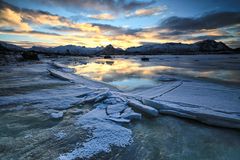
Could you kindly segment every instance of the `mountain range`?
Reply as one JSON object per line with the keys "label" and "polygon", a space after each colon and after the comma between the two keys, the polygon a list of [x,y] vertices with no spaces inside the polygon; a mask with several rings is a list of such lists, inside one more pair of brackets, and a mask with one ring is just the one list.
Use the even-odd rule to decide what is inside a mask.
{"label": "mountain range", "polygon": [[67,45],[63,46],[51,47],[44,47],[34,46],[30,48],[26,49],[19,46],[0,41],[0,51],[31,51],[39,53],[53,54],[66,55],[110,55],[132,54],[130,55],[144,54],[148,55],[148,54],[152,55],[163,54],[194,54],[203,53],[201,54],[208,53],[223,53],[225,52],[236,51],[228,46],[222,42],[217,42],[213,40],[203,40],[205,41],[200,41],[192,44],[174,43],[152,44],[147,44],[137,47],[131,47],[124,50],[120,48],[114,48],[111,44],[104,47],[88,48],[84,46]]}

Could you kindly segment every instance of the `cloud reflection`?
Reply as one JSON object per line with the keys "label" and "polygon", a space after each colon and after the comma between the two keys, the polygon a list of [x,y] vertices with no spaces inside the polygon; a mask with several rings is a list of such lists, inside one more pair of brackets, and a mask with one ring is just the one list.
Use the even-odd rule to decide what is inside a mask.
{"label": "cloud reflection", "polygon": [[76,74],[78,74],[86,76],[96,80],[103,81],[107,81],[109,82],[118,79],[120,79],[128,77],[148,77],[153,76],[158,72],[164,72],[169,71],[174,68],[173,67],[165,66],[142,66],[142,64],[136,61],[132,60],[120,59],[114,60],[114,63],[110,65],[108,60],[103,59],[99,59],[99,60],[86,64],[74,66],[70,66],[68,67],[73,68],[76,70]]}
{"label": "cloud reflection", "polygon": [[[207,67],[203,69],[185,68],[174,67],[168,66],[160,65],[160,63],[154,63],[148,62],[150,63],[142,62],[137,60],[121,59],[108,60],[104,59],[96,59],[89,63],[74,66],[72,65],[68,67],[75,69],[77,74],[88,77],[95,80],[102,81],[109,83],[115,84],[115,82],[121,83],[124,81],[131,79],[135,79],[137,83],[140,79],[144,79],[144,81],[148,80],[161,81],[161,76],[166,75],[177,75],[190,77],[197,78],[202,78],[222,81],[240,83],[240,72],[236,70],[226,70],[210,69]],[[109,63],[114,62],[115,63]]]}

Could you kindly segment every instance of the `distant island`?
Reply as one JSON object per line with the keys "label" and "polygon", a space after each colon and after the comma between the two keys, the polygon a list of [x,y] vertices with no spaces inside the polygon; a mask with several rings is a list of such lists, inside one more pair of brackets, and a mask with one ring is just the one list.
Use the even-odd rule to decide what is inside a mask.
{"label": "distant island", "polygon": [[0,44],[0,54],[3,54],[7,52],[34,52],[38,54],[55,55],[61,55],[84,56],[89,56],[112,55],[151,55],[174,54],[181,54],[185,55],[200,54],[222,54],[235,53],[239,52],[239,48],[233,49],[228,46],[222,42],[217,42],[214,40],[205,40],[194,43],[190,44],[178,43],[168,43],[146,44],[141,46],[135,47],[131,47],[126,49],[116,48],[111,45],[111,44],[104,47],[88,48],[84,46],[67,45],[63,46],[51,47],[46,47],[34,46],[30,48],[25,48],[5,42],[1,41]]}

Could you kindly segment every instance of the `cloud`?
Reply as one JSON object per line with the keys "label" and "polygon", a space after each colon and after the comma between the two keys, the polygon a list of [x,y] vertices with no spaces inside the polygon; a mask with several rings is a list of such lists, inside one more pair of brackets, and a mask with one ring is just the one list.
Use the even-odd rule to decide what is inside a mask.
{"label": "cloud", "polygon": [[161,23],[160,26],[162,28],[166,28],[174,30],[182,31],[191,30],[212,29],[213,29],[230,26],[233,25],[240,24],[240,12],[219,12],[215,13],[210,13],[200,16],[202,17],[194,18],[172,17],[168,18]]}
{"label": "cloud", "polygon": [[79,12],[79,9],[88,10],[93,10],[102,12],[103,10],[106,11],[116,12],[129,11],[152,5],[156,3],[158,1],[154,0],[143,1],[131,0],[66,0],[52,0],[48,1],[44,0],[35,0],[35,2],[38,2],[44,5],[46,5],[59,6],[63,8],[68,9],[68,11],[77,12],[75,11]]}
{"label": "cloud", "polygon": [[145,16],[158,15],[167,10],[167,8],[164,4],[164,6],[153,7],[144,9],[139,9],[134,11],[133,13],[127,14],[127,17],[140,17]]}
{"label": "cloud", "polygon": [[99,14],[89,15],[87,17],[94,19],[101,20],[113,20],[117,17],[115,17],[111,14],[107,13],[103,13]]}
{"label": "cloud", "polygon": [[137,32],[141,32],[142,30],[141,28],[137,29],[133,29],[124,27],[118,27],[110,25],[104,24],[100,24],[94,23],[91,25],[98,26],[102,32],[103,33],[105,33],[107,35],[113,35],[111,36],[120,35],[136,35]]}
{"label": "cloud", "polygon": [[5,8],[0,10],[0,27],[6,27],[13,28],[17,30],[22,30],[27,31],[32,30],[30,26],[26,23],[24,22],[22,17],[21,14],[14,11],[8,8]]}
{"label": "cloud", "polygon": [[233,48],[240,48],[240,45],[239,41],[240,43],[240,38],[232,38],[230,39],[225,41],[225,43],[232,47]]}
{"label": "cloud", "polygon": [[44,46],[53,47],[58,45],[57,43],[51,42],[52,43],[46,42],[37,42],[27,41],[21,40],[23,41],[5,41],[8,43],[20,46],[26,48],[31,48],[33,46]]}
{"label": "cloud", "polygon": [[[0,35],[12,35],[24,37],[24,41],[31,40],[47,45],[47,44],[52,45],[52,42],[57,45],[64,45],[68,44],[79,45],[84,45],[88,47],[95,47],[101,45],[112,44],[117,47],[126,48],[132,46],[138,46],[145,43],[154,43],[177,42],[192,43],[207,38],[218,40],[223,40],[229,44],[236,46],[240,42],[233,42],[240,39],[239,38],[240,25],[239,12],[228,12],[208,13],[196,18],[172,17],[166,19],[158,27],[140,28],[131,28],[106,24],[94,23],[81,23],[75,22],[68,18],[39,10],[34,10],[15,7],[0,0]],[[118,8],[125,8],[125,10],[131,10],[132,16],[146,16],[160,14],[166,9],[162,6],[155,7],[151,6],[148,6],[144,9],[138,8],[147,1],[124,1],[111,1],[112,4],[105,4],[110,6],[114,4],[124,4],[123,6],[114,6]],[[109,20],[113,19],[116,17],[111,17],[110,12],[101,10],[104,12],[98,13],[90,14],[91,18]],[[45,3],[62,3],[66,4],[76,2],[74,1],[63,1],[59,0],[59,2],[49,1],[45,1]],[[88,3],[97,3],[99,2],[90,0],[88,1],[81,1],[86,7]],[[157,1],[148,1],[148,3],[154,3]]]}
{"label": "cloud", "polygon": [[223,35],[221,36],[201,36],[189,38],[190,39],[195,41],[199,41],[208,39],[213,40],[220,40],[232,38],[234,37],[230,35]]}
{"label": "cloud", "polygon": [[48,26],[58,26],[65,27],[74,28],[77,30],[87,32],[92,32],[99,33],[100,31],[98,27],[88,23],[75,23],[68,19],[64,17],[57,15],[52,14],[48,12],[26,9],[21,9],[11,5],[2,1],[0,1],[0,18],[1,22],[0,23],[0,27],[7,28],[24,31],[28,31],[32,30],[32,26],[39,26],[43,25]]}
{"label": "cloud", "polygon": [[[69,12],[77,13],[79,15],[76,15],[72,16],[72,19],[79,20],[85,19],[87,18],[99,20],[113,20],[121,16],[122,15],[129,15],[130,13],[134,15],[136,10],[136,16],[144,16],[151,15],[149,14],[155,15],[159,14],[164,7],[153,7],[151,6],[156,6],[158,2],[157,0],[147,0],[143,1],[139,0],[67,0],[69,1],[61,0],[52,0],[48,1],[42,0],[36,0],[30,3],[37,3],[41,5],[56,7],[60,7],[68,11]],[[148,9],[143,9],[145,8],[150,8]],[[154,12],[156,13],[151,13]]]}
{"label": "cloud", "polygon": [[[123,27],[119,27],[106,24],[92,23],[90,27],[85,27],[88,28],[96,28],[97,31],[98,29],[99,34],[101,34],[105,36],[109,36],[124,35],[135,35],[139,32],[143,31],[144,30],[140,28],[138,29],[134,29]],[[52,26],[48,28],[51,30],[52,30],[64,32],[72,32],[74,33],[82,31],[81,29],[73,25],[72,27],[68,26]]]}
{"label": "cloud", "polygon": [[4,33],[15,34],[23,34],[38,35],[45,35],[56,36],[60,36],[60,34],[54,33],[44,32],[32,30],[30,31],[19,31],[12,29],[0,29],[0,33]]}
{"label": "cloud", "polygon": [[31,10],[29,9],[21,9],[12,5],[9,4],[2,1],[0,1],[0,17],[1,23],[0,21],[0,26],[3,27],[13,28],[17,30],[28,31],[32,30],[31,24],[39,25],[67,25],[70,23],[66,18],[51,14],[47,12]]}
{"label": "cloud", "polygon": [[56,15],[51,14],[47,12],[34,11],[30,10],[25,10],[19,13],[21,14],[21,15],[25,21],[31,24],[38,25],[49,25],[53,26],[64,25],[69,25],[71,22],[67,19],[63,17]]}
{"label": "cloud", "polygon": [[[220,40],[226,43],[232,47],[236,47],[236,44],[240,45],[239,41],[234,43],[234,42],[239,35],[238,35],[240,28],[240,12],[213,12],[207,13],[199,17],[193,18],[195,17],[170,17],[161,22],[158,27],[154,28],[155,32],[158,32],[158,39],[179,39],[183,41],[187,40],[195,42],[201,40],[207,39]],[[160,32],[163,31],[165,32]]]}

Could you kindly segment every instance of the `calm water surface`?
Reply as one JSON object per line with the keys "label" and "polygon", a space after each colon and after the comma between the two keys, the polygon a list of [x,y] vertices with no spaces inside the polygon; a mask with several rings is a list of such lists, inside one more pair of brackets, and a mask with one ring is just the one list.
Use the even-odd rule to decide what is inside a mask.
{"label": "calm water surface", "polygon": [[[139,59],[128,59],[118,58],[109,60],[103,59],[93,59],[89,61],[89,63],[77,65],[68,66],[75,69],[77,74],[85,76],[95,80],[102,81],[106,82],[120,89],[125,90],[131,90],[142,87],[151,87],[159,84],[164,82],[171,81],[175,79],[180,76],[183,77],[194,78],[198,78],[212,80],[230,83],[240,83],[240,70],[236,70],[217,68],[210,63],[209,65],[201,66],[196,62],[190,67],[179,67],[167,65],[163,65],[161,60],[150,59],[150,62],[144,62]],[[176,61],[171,62],[175,65]],[[185,62],[180,62],[181,63]]]}

